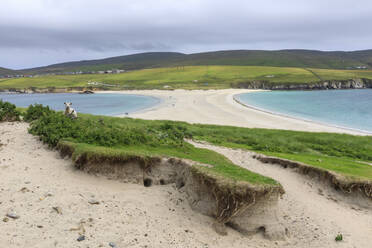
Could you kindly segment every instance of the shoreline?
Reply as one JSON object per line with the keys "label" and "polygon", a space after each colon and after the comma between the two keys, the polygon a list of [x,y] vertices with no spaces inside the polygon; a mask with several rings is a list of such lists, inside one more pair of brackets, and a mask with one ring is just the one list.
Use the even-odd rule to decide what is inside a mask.
{"label": "shoreline", "polygon": [[[156,102],[157,103],[153,106],[147,107],[142,107],[137,110],[136,110],[133,112],[126,112],[118,114],[112,115],[114,117],[125,117],[131,114],[138,113],[140,113],[148,111],[154,108],[157,108],[164,103],[164,99],[157,97],[149,95],[137,94],[129,94],[128,92],[128,95],[136,96],[147,97],[153,98]],[[121,93],[115,93],[109,92],[111,93],[105,92],[96,92],[94,93],[103,94],[123,94]],[[129,114],[126,114],[127,113]]]}
{"label": "shoreline", "polygon": [[233,126],[252,128],[256,128],[279,129],[301,131],[322,132],[345,133],[355,135],[372,135],[372,132],[335,125],[297,117],[289,115],[273,112],[243,103],[236,97],[241,94],[253,92],[270,91],[259,89],[233,89],[211,90],[179,90],[135,90],[113,91],[96,91],[97,94],[125,94],[150,97],[155,98],[157,102],[154,106],[142,108],[133,112],[125,112],[113,115],[116,117],[129,117],[156,120],[164,120],[183,121],[191,123]]}
{"label": "shoreline", "polygon": [[245,107],[249,108],[266,113],[273,115],[280,116],[297,120],[313,123],[330,127],[338,128],[352,131],[364,133],[366,135],[372,135],[372,132],[364,130],[349,127],[341,126],[338,125],[325,122],[317,121],[294,116],[292,115],[285,114],[278,112],[276,112],[261,108],[251,105],[244,103],[239,99],[238,100],[238,95],[241,95],[239,94],[233,96],[233,100],[239,104]]}
{"label": "shoreline", "polygon": [[[130,114],[143,112],[158,106],[158,105],[162,104],[163,100],[161,98],[149,95],[137,94],[128,93],[128,95],[133,96],[151,98],[154,102],[155,103],[149,106],[141,106],[137,109],[124,111],[120,111],[120,113],[116,113],[104,114],[103,115],[113,116],[118,117],[127,116],[126,113]],[[79,92],[73,92],[53,93],[1,93],[0,91],[0,100],[2,100],[1,96],[4,95],[8,95],[12,96],[17,95],[23,96],[40,95],[57,94],[60,95],[80,95]],[[103,94],[113,94],[120,95],[123,93],[117,92],[108,92],[102,91],[104,92],[98,92],[96,93]],[[25,105],[23,106],[17,105],[17,107],[22,108],[26,108],[30,105]],[[91,95],[93,94],[82,94],[81,95]],[[102,115],[100,114],[95,114],[98,115]],[[80,113],[84,113],[86,112],[82,112]],[[78,108],[77,111],[79,112]]]}
{"label": "shoreline", "polygon": [[174,90],[170,91],[158,90],[139,90],[117,91],[100,91],[96,93],[111,93],[134,94],[157,97],[163,101],[156,106],[137,112],[127,115],[116,115],[119,117],[129,117],[153,120],[164,120],[183,121],[191,123],[234,126],[252,128],[256,128],[279,129],[301,131],[321,132],[342,133],[357,135],[372,135],[369,132],[331,125],[310,120],[306,120],[290,116],[282,115],[244,105],[236,101],[233,97],[239,94],[253,92],[266,91],[268,90],[236,89],[225,89],[221,90]]}

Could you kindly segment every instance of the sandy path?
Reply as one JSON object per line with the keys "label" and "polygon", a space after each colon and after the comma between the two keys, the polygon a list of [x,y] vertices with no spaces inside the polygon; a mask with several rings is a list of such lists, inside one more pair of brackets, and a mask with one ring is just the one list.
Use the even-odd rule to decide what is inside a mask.
{"label": "sandy path", "polygon": [[[250,170],[275,179],[281,183],[285,189],[286,193],[280,201],[280,214],[284,225],[288,228],[291,235],[288,241],[290,247],[352,247],[363,248],[372,247],[372,210],[361,209],[357,206],[350,205],[336,199],[341,197],[337,193],[333,192],[316,182],[304,176],[302,176],[288,169],[284,169],[279,166],[261,163],[257,160],[252,158],[253,152],[225,148],[204,144],[192,143],[198,147],[210,149],[220,153],[229,158],[232,162]],[[333,240],[338,233],[342,233],[345,241],[337,243]]]}
{"label": "sandy path", "polygon": [[191,90],[193,91],[181,90],[168,91],[162,90],[141,90],[112,92],[112,93],[135,94],[154,96],[162,99],[163,101],[160,105],[138,113],[130,114],[131,117],[147,119],[170,120],[185,121],[191,123],[226,125],[255,128],[286,129],[291,130],[323,132],[331,132],[357,134],[364,134],[359,132],[320,124],[268,113],[243,106],[232,99],[235,94],[257,91],[258,90],[236,89],[226,89],[224,90]]}
{"label": "sandy path", "polygon": [[[196,213],[191,210],[182,193],[178,192],[173,185],[155,186],[148,188],[139,185],[122,183],[104,178],[86,174],[74,169],[70,160],[61,159],[58,153],[48,149],[34,137],[27,133],[27,123],[0,123],[0,164],[0,247],[25,247],[29,248],[74,247],[109,247],[109,242],[114,242],[118,248],[127,247],[167,247],[192,248],[239,247],[271,247],[276,244],[262,238],[261,233],[251,237],[244,237],[230,228],[228,236],[218,236],[211,227],[213,219]],[[86,239],[78,243],[79,231],[71,231],[69,229],[78,227],[83,219]],[[10,219],[5,223],[3,219],[10,209],[21,217],[15,220]],[[93,206],[87,202],[93,198],[101,203]],[[52,207],[60,207],[62,211],[61,216]]]}

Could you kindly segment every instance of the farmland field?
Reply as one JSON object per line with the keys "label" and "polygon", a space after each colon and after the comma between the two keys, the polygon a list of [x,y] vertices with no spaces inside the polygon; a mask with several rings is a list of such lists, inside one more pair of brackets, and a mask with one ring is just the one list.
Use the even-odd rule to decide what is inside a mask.
{"label": "farmland field", "polygon": [[107,87],[114,89],[156,89],[171,88],[194,89],[216,89],[231,88],[234,83],[258,81],[265,81],[273,83],[288,83],[292,84],[317,82],[321,80],[344,80],[356,78],[365,78],[372,79],[372,71],[360,70],[343,70],[311,69],[284,67],[248,66],[186,66],[184,67],[175,67],[148,69],[139,70],[118,74],[91,74],[69,75],[47,75],[28,78],[4,79],[0,81],[0,89],[5,89],[14,88],[23,89],[32,87],[41,88],[55,87],[57,88],[94,86]]}

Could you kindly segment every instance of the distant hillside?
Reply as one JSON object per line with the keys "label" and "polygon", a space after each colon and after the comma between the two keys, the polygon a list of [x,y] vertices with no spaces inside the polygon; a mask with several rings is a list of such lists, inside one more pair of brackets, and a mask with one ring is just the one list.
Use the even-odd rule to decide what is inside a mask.
{"label": "distant hillside", "polygon": [[187,55],[181,63],[189,65],[243,65],[266,66],[293,67],[303,67],[330,69],[346,69],[353,68],[360,66],[372,67],[372,50],[349,52],[328,52],[308,50],[286,50],[272,51],[250,50],[236,50],[234,51],[222,51],[203,53],[193,54]]}
{"label": "distant hillside", "polygon": [[17,73],[16,71],[1,67],[0,68],[0,75],[6,75],[11,74],[9,75],[17,74]]}
{"label": "distant hillside", "polygon": [[94,71],[114,69],[119,69],[132,70],[148,68],[156,67],[160,67],[167,63],[171,63],[185,56],[185,55],[181,53],[163,52],[155,52],[151,53],[144,53],[122,56],[108,58],[95,60],[89,60],[69,62],[51,65],[44,67],[33,68],[24,70],[22,70],[26,73],[47,73],[69,71]]}
{"label": "distant hillside", "polygon": [[98,74],[54,75],[35,76],[31,78],[25,77],[0,81],[0,91],[8,89],[30,90],[45,89],[38,92],[45,92],[44,90],[59,92],[66,92],[71,87],[77,90],[90,89],[125,90],[132,89],[215,89],[238,88],[286,89],[326,89],[349,88],[372,88],[372,70],[342,70],[320,69],[313,69],[286,67],[250,66],[228,66],[224,65],[212,66],[203,66],[196,66],[168,67],[129,71],[125,73],[113,74]]}
{"label": "distant hillside", "polygon": [[[223,51],[189,54],[169,52],[159,52],[143,53],[124,56],[114,57],[103,59],[69,62],[22,70],[21,72],[25,74],[52,73],[78,71],[94,71],[114,69],[135,70],[139,69],[165,67],[188,65],[239,65],[262,66],[291,67],[334,69],[355,69],[358,67],[372,68],[372,50],[368,50],[348,52],[338,51],[329,52],[310,50],[281,50],[275,51],[253,50],[232,50],[230,51]],[[0,75],[4,73],[0,70]]]}

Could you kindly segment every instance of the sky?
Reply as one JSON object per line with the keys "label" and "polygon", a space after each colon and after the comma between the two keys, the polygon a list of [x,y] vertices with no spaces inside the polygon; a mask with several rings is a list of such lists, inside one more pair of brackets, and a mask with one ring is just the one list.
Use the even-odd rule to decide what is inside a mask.
{"label": "sky", "polygon": [[267,50],[290,49],[341,50],[346,51],[372,49],[372,1],[366,0],[246,0],[72,0],[0,0],[0,67],[15,69],[28,68],[69,61],[93,59],[152,51],[168,51],[190,53],[221,50],[244,49],[258,49]]}

